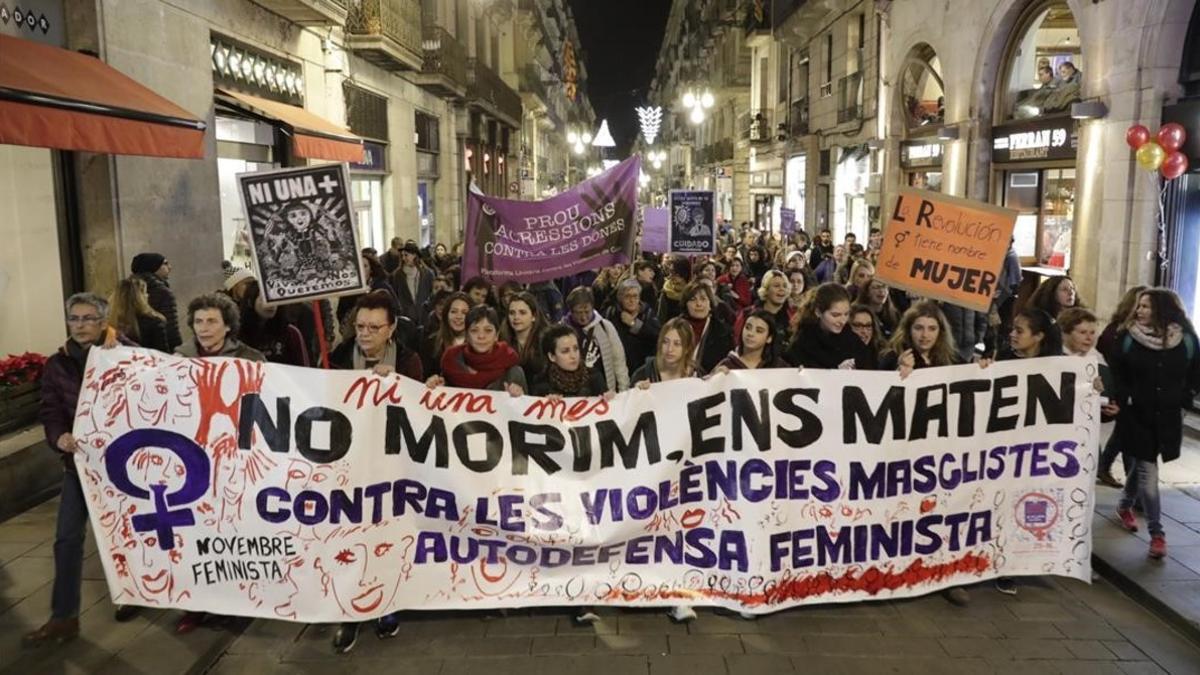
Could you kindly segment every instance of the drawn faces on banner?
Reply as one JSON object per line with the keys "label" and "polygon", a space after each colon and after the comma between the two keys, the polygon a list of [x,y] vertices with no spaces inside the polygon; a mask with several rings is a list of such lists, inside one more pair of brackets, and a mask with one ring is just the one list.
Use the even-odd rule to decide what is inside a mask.
{"label": "drawn faces on banner", "polygon": [[347,618],[361,618],[377,615],[378,611],[391,605],[403,581],[410,575],[412,567],[408,554],[415,540],[410,534],[394,541],[387,534],[386,523],[374,526],[338,528],[323,539],[322,552],[314,560],[315,569],[319,571],[326,596],[332,597]]}

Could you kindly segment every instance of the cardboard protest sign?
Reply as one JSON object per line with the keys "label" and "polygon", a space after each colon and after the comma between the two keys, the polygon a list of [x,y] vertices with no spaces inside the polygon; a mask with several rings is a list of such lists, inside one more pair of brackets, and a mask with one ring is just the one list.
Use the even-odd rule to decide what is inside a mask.
{"label": "cardboard protest sign", "polygon": [[269,305],[365,292],[367,283],[360,259],[360,248],[351,200],[348,169],[344,163],[310,167],[301,167],[242,174],[237,176],[244,211],[249,227],[252,257],[264,299]]}
{"label": "cardboard protest sign", "polygon": [[528,202],[500,199],[473,192],[468,195],[468,217],[464,235],[463,279],[478,275],[496,283],[512,280],[529,283],[553,279],[630,261],[636,241],[637,196],[640,159],[631,157],[601,174],[544,201]]}
{"label": "cardboard protest sign", "polygon": [[987,311],[997,288],[997,283],[1018,212],[983,203],[956,198],[939,193],[901,187],[885,231],[875,277],[889,284],[923,296],[942,300],[979,311]]}
{"label": "cardboard protest sign", "polygon": [[669,230],[670,242],[670,253],[689,255],[716,254],[716,224],[714,220],[713,191],[672,190],[669,195],[670,225]]}
{"label": "cardboard protest sign", "polygon": [[113,602],[310,622],[361,621],[399,610],[585,605],[716,605],[759,614],[802,604],[908,597],[1003,575],[1058,575],[1089,581],[1094,469],[1099,443],[1099,393],[1093,388],[1097,362],[1074,356],[919,370],[902,381],[895,372],[792,370],[736,371],[707,380],[688,378],[619,394],[614,398],[546,399],[442,387],[366,371],[329,371],[228,359],[187,359],[140,349],[91,349],[73,432],[81,444],[76,463]]}

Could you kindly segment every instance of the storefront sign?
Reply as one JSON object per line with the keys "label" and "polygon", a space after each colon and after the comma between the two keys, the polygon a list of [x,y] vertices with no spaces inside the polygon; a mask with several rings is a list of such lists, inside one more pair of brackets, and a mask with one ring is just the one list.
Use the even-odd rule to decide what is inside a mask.
{"label": "storefront sign", "polygon": [[387,168],[386,166],[387,146],[384,144],[363,140],[364,159],[363,162],[350,164],[351,171],[358,172],[386,173]]}
{"label": "storefront sign", "polygon": [[347,164],[327,164],[322,166],[290,168],[237,175],[244,215],[250,226],[252,257],[266,303],[275,304],[360,293],[367,289],[360,259],[360,244],[350,197],[350,182]]}
{"label": "storefront sign", "polygon": [[891,285],[911,291],[923,297],[930,297],[980,311],[987,311],[994,295],[1017,215],[1015,211],[923,190],[901,188],[884,233],[884,239],[877,268],[877,278]]}
{"label": "storefront sign", "polygon": [[994,128],[993,149],[993,162],[1002,163],[1022,161],[1072,159],[1076,157],[1078,139],[1075,120],[1068,118],[1053,118],[1008,124]]}
{"label": "storefront sign", "polygon": [[757,614],[808,604],[897,599],[1004,576],[1060,576],[1090,581],[1094,463],[1099,437],[1099,397],[1092,384],[1096,360],[1064,356],[918,370],[902,381],[893,373],[804,369],[735,371],[706,380],[688,377],[605,398],[548,399],[445,387],[430,390],[420,381],[359,371],[321,370],[229,359],[187,359],[140,349],[91,349],[73,430],[81,448],[73,456],[113,603],[315,623],[369,620],[399,610],[470,610],[591,605],[662,607],[682,604],[721,607]]}
{"label": "storefront sign", "polygon": [[712,191],[699,191],[673,190],[669,195],[670,225],[669,231],[670,241],[669,252],[687,255],[716,254],[716,232],[714,214],[714,195]]}
{"label": "storefront sign", "polygon": [[942,165],[943,157],[943,147],[941,143],[933,142],[905,141],[901,145],[901,165],[906,168],[937,167]]}
{"label": "storefront sign", "polygon": [[19,0],[0,3],[0,34],[29,40],[58,47],[65,47],[63,8],[63,0]]}
{"label": "storefront sign", "polygon": [[468,216],[465,237],[462,275],[464,279],[479,275],[496,283],[512,280],[527,283],[553,279],[603,267],[629,262],[635,246],[638,181],[641,161],[636,155],[607,171],[551,198],[537,202],[509,200],[491,197],[472,191],[468,197]]}

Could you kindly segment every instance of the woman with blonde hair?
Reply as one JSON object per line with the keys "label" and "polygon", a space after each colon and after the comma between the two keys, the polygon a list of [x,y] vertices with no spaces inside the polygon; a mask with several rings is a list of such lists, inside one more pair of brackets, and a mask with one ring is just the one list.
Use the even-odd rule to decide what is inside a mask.
{"label": "woman with blonde hair", "polygon": [[109,299],[110,305],[109,324],[142,347],[170,353],[165,317],[150,306],[147,286],[141,278],[130,277],[120,281]]}

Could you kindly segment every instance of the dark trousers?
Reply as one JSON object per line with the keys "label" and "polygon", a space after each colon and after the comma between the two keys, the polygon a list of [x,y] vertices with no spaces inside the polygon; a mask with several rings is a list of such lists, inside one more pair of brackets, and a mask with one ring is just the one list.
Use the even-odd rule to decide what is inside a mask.
{"label": "dark trousers", "polygon": [[80,610],[84,539],[87,526],[88,512],[78,475],[75,471],[64,471],[62,489],[58,513],[54,549],[55,574],[51,601],[52,619],[66,619],[76,617]]}

